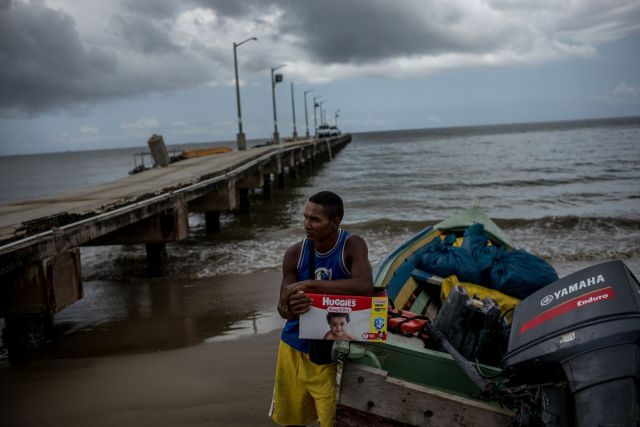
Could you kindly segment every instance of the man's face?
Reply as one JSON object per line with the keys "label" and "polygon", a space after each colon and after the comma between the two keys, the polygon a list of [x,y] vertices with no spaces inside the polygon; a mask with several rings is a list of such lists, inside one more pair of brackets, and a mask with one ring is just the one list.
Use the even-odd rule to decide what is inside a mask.
{"label": "man's face", "polygon": [[312,202],[307,202],[304,211],[304,225],[306,236],[311,240],[317,241],[327,237],[334,231],[337,230],[340,221],[337,219],[330,220],[326,214],[325,214],[323,206]]}
{"label": "man's face", "polygon": [[345,317],[333,317],[332,319],[331,317],[330,327],[333,334],[337,336],[341,336],[345,333],[347,325],[347,322]]}

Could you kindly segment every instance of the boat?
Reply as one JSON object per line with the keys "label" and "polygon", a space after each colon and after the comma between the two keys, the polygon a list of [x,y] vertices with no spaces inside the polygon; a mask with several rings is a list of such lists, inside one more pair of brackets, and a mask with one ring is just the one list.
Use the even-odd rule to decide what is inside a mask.
{"label": "boat", "polygon": [[[228,153],[233,151],[230,147],[224,146],[220,146],[218,147],[213,147],[197,149],[174,149],[169,152],[169,163],[173,163],[188,159],[210,156]],[[145,158],[148,157],[151,164],[153,164],[153,158],[150,152],[142,152],[138,153],[134,153],[134,168],[129,171],[129,175],[136,174],[152,168],[154,166],[147,166],[145,163]]]}
{"label": "boat", "polygon": [[[473,207],[452,218],[420,231],[389,254],[374,268],[374,287],[386,291],[394,312],[415,318],[417,323],[425,326],[421,330],[389,335],[386,342],[366,343],[339,341],[333,345],[334,360],[338,361],[336,426],[445,426],[606,425],[640,425],[640,350],[640,284],[622,261],[606,262],[580,271],[549,284],[517,303],[516,310],[510,313],[511,324],[506,351],[488,364],[466,359],[439,329],[447,325],[438,325],[437,319],[444,306],[440,294],[444,283],[449,280],[420,270],[420,260],[432,240],[453,234],[459,239],[472,224],[481,223],[491,244],[511,251],[515,244],[479,207]],[[610,396],[622,394],[630,397],[612,401]]]}

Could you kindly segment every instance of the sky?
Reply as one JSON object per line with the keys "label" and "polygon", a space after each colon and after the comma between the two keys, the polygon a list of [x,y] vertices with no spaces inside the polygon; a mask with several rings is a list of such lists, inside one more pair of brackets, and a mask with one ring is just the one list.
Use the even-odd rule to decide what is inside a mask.
{"label": "sky", "polygon": [[247,139],[269,140],[274,129],[270,69],[282,65],[283,82],[276,85],[277,124],[282,137],[293,134],[292,83],[297,133],[305,134],[304,91],[307,95],[309,128],[314,132],[313,97],[319,97],[327,122],[349,132],[582,119],[640,115],[640,0],[629,0],[241,0],[0,0],[0,155],[144,146],[151,135],[160,133],[168,144],[235,140],[238,130],[233,44],[255,37],[237,48],[243,124]]}

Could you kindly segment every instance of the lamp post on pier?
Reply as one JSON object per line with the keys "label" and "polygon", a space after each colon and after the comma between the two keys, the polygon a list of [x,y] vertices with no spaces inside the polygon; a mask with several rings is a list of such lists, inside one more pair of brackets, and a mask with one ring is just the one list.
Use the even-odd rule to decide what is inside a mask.
{"label": "lamp post on pier", "polygon": [[324,100],[318,103],[318,107],[320,108],[320,126],[326,124],[326,109],[324,108],[322,108],[322,103],[323,104],[328,101]]}
{"label": "lamp post on pier", "polygon": [[[315,135],[317,136],[318,131],[317,118],[317,113],[316,111],[318,107],[319,107],[327,101],[325,100],[319,102],[316,100],[320,98],[318,95],[318,97],[314,97],[314,119]],[[321,122],[322,120],[322,109],[321,111]]]}
{"label": "lamp post on pier", "polygon": [[296,121],[295,112],[294,91],[294,86],[292,81],[291,83],[291,99],[292,105],[293,125],[293,132],[292,136],[294,140],[297,140],[297,136]]}
{"label": "lamp post on pier", "polygon": [[306,133],[306,137],[308,140],[310,136],[309,129],[308,121],[307,106],[307,94],[314,91],[313,89],[305,91],[304,90],[304,95],[305,113],[305,117]]}
{"label": "lamp post on pier", "polygon": [[316,111],[318,106],[317,100],[321,97],[319,96],[315,96],[317,97],[313,97],[314,116],[314,137],[317,133],[317,115]]}
{"label": "lamp post on pier", "polygon": [[334,116],[334,125],[336,128],[336,129],[338,128],[337,121],[337,120],[339,116],[340,111],[339,109],[335,111]]}
{"label": "lamp post on pier", "polygon": [[237,48],[243,44],[249,41],[257,41],[257,37],[251,37],[239,43],[233,43],[234,60],[236,91],[238,121],[239,130],[237,136],[237,146],[238,150],[246,150],[246,139],[245,135],[243,131],[241,111],[241,107],[239,85],[238,69],[237,58]]}
{"label": "lamp post on pier", "polygon": [[275,89],[275,85],[282,81],[282,74],[274,74],[275,71],[286,66],[286,63],[277,67],[271,68],[272,97],[273,107],[274,124],[273,143],[279,145],[280,141],[277,124],[277,114],[276,110]]}

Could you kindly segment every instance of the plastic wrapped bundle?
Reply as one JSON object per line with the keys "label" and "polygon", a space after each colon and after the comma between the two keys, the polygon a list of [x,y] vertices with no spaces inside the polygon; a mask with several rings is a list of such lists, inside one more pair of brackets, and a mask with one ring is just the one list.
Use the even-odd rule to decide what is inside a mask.
{"label": "plastic wrapped bundle", "polygon": [[464,248],[451,246],[455,240],[455,235],[448,235],[444,242],[438,238],[434,239],[428,246],[421,260],[421,268],[426,271],[439,276],[444,277],[455,275],[462,281],[475,283],[479,283],[480,276],[476,261],[473,258]]}
{"label": "plastic wrapped bundle", "polygon": [[488,246],[489,241],[484,231],[484,224],[476,223],[466,229],[464,235],[464,239],[461,247],[468,251],[472,258],[476,261],[480,276],[479,283],[488,285],[490,282],[490,272],[497,249],[495,246]]}
{"label": "plastic wrapped bundle", "polygon": [[490,287],[506,294],[521,299],[525,298],[537,290],[557,280],[558,276],[554,268],[544,260],[523,250],[516,250],[506,251],[499,249],[494,256],[490,274]]}

